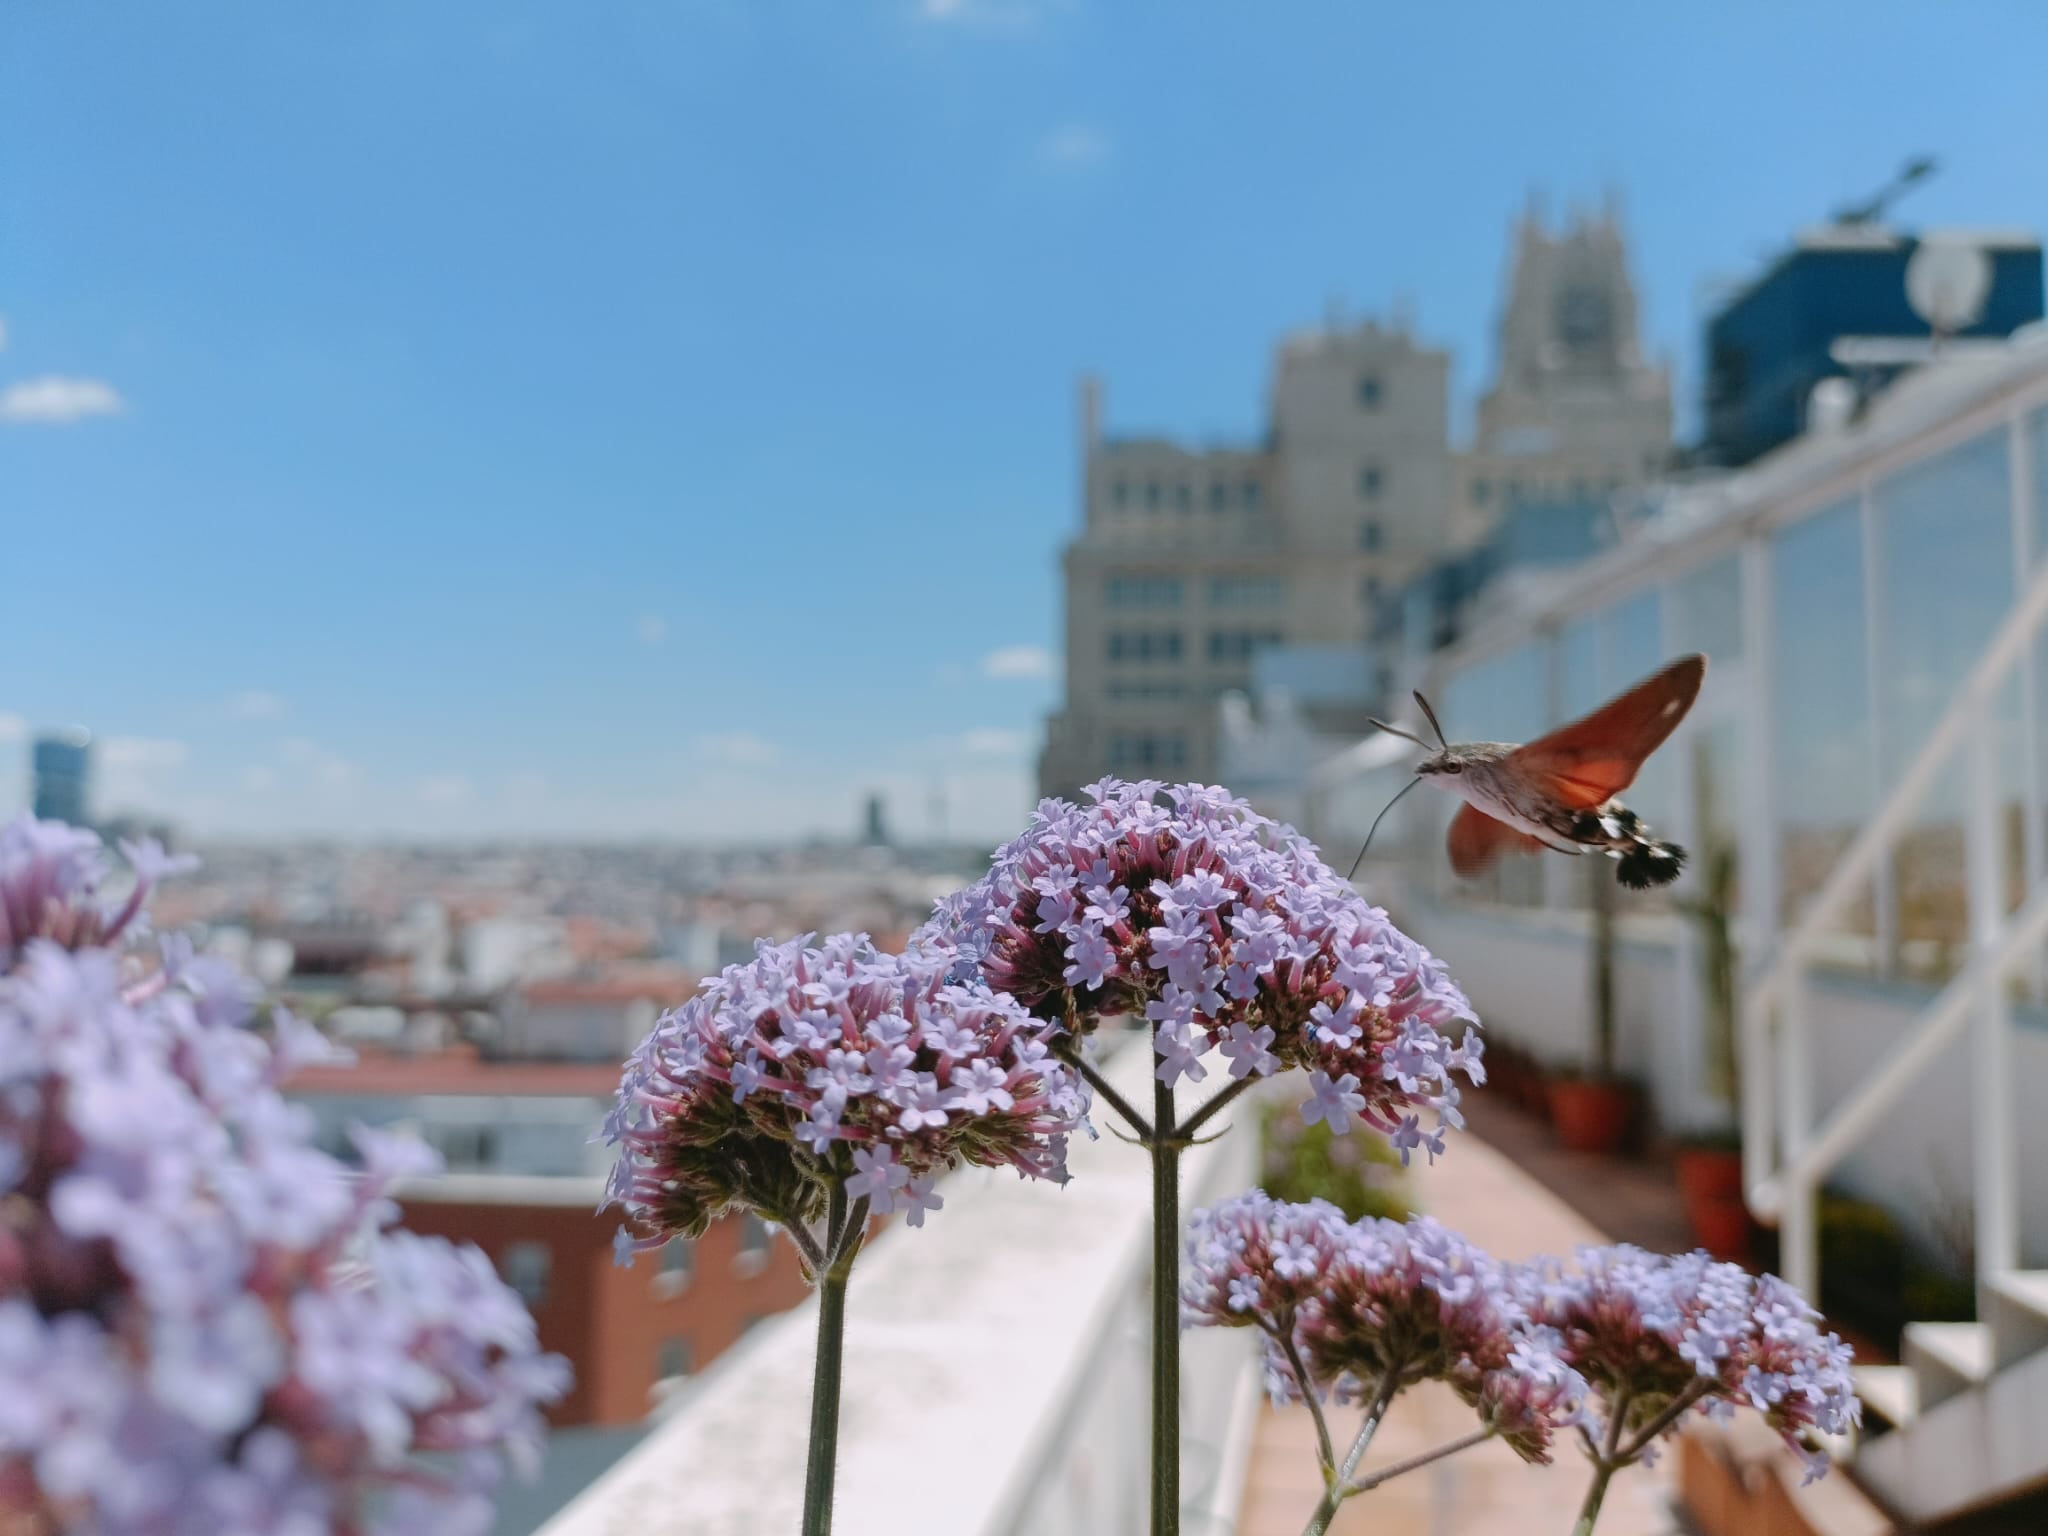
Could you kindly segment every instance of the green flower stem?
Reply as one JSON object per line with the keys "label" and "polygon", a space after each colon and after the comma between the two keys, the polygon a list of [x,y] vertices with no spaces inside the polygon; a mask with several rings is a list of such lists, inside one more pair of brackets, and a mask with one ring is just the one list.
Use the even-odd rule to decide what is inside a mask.
{"label": "green flower stem", "polygon": [[1084,1056],[1077,1042],[1070,1036],[1061,1040],[1055,1048],[1055,1053],[1087,1082],[1096,1094],[1105,1100],[1131,1128],[1141,1142],[1149,1146],[1153,1140],[1154,1128],[1136,1108],[1130,1104]]}
{"label": "green flower stem", "polygon": [[1341,1466],[1327,1481],[1325,1494],[1304,1530],[1303,1536],[1325,1536],[1339,1506],[1348,1493],[1349,1482],[1401,1385],[1402,1363],[1395,1360],[1386,1370],[1359,1432]]}
{"label": "green flower stem", "polygon": [[830,1191],[824,1251],[829,1261],[819,1283],[818,1326],[802,1536],[829,1536],[832,1515],[847,1283],[864,1234],[868,1202],[862,1201],[851,1213],[843,1182],[835,1180]]}
{"label": "green flower stem", "polygon": [[[1180,1233],[1179,1166],[1181,1144],[1169,1134],[1154,1134],[1146,1138],[1152,1163],[1153,1227],[1151,1338],[1152,1376],[1151,1495],[1150,1536],[1179,1536],[1180,1425],[1178,1268]],[[1154,1126],[1165,1132],[1173,1128],[1175,1111],[1172,1086],[1154,1076]]]}
{"label": "green flower stem", "polygon": [[1489,1426],[1483,1426],[1466,1436],[1388,1466],[1368,1476],[1357,1480],[1346,1487],[1343,1496],[1348,1498],[1371,1490],[1392,1479],[1482,1443],[1493,1437],[1497,1431]]}
{"label": "green flower stem", "polygon": [[1279,1344],[1305,1404],[1309,1409],[1317,1435],[1320,1466],[1327,1484],[1336,1475],[1336,1457],[1320,1399],[1313,1385],[1292,1335],[1293,1312],[1290,1308],[1285,1321],[1269,1330],[1271,1337]]}
{"label": "green flower stem", "polygon": [[1603,1462],[1598,1464],[1573,1530],[1573,1536],[1592,1536],[1609,1483],[1617,1468],[1612,1464]]}
{"label": "green flower stem", "polygon": [[1189,1142],[1202,1125],[1262,1079],[1249,1075],[1237,1080],[1216,1094],[1184,1122],[1173,1129],[1173,1138],[1184,1143]]}
{"label": "green flower stem", "polygon": [[1620,1440],[1629,1405],[1629,1393],[1621,1391],[1611,1405],[1606,1443],[1595,1464],[1595,1472],[1580,1510],[1572,1536],[1592,1536],[1611,1479],[1622,1463],[1619,1456]]}

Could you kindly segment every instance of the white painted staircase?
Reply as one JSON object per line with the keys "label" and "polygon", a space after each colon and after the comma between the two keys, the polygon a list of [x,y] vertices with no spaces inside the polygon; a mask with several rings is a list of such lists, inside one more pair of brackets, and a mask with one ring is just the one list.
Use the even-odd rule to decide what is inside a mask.
{"label": "white painted staircase", "polygon": [[1854,1477],[1897,1517],[1914,1525],[1934,1525],[2048,1486],[2048,1271],[2016,1271],[1995,1277],[1987,1284],[1983,1322],[1908,1325],[1901,1366],[1859,1368],[1856,1379],[1865,1404],[1866,1424],[1852,1461]]}

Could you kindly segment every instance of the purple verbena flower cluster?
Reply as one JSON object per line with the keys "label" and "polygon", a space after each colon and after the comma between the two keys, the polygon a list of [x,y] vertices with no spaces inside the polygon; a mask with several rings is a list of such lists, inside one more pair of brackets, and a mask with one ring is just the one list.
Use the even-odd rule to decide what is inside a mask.
{"label": "purple verbena flower cluster", "polygon": [[1556,1430],[1621,1412],[1620,1452],[1640,1454],[1693,1410],[1725,1413],[1747,1404],[1806,1458],[1810,1478],[1826,1472],[1828,1459],[1811,1444],[1814,1434],[1840,1435],[1861,1420],[1847,1345],[1818,1328],[1818,1316],[1789,1285],[1698,1254],[1659,1257],[1625,1245],[1580,1250],[1575,1269],[1547,1259],[1524,1265],[1501,1264],[1430,1219],[1349,1221],[1325,1202],[1291,1206],[1254,1191],[1191,1217],[1182,1292],[1184,1321],[1192,1325],[1259,1327],[1266,1336],[1267,1373],[1276,1397],[1297,1398],[1303,1390],[1285,1346],[1291,1342],[1311,1390],[1350,1399],[1428,1379],[1448,1381],[1524,1458],[1545,1461]]}
{"label": "purple verbena flower cluster", "polygon": [[1044,1024],[982,984],[948,980],[952,956],[925,951],[902,957],[877,951],[865,935],[840,934],[812,946],[808,936],[779,945],[760,943],[753,962],[728,968],[687,1003],[663,1016],[628,1061],[604,1137],[621,1148],[607,1193],[654,1235],[621,1243],[622,1256],[675,1234],[696,1235],[728,1207],[744,1206],[786,1225],[817,1219],[835,1182],[877,1214],[902,1209],[913,1226],[942,1202],[933,1187],[942,1172],[957,1165],[1011,1166],[1030,1176],[1064,1180],[1066,1137],[1088,1114],[1086,1086],[1049,1051]]}
{"label": "purple verbena flower cluster", "polygon": [[1459,1124],[1455,1070],[1483,1082],[1477,1033],[1455,1046],[1439,1029],[1472,1016],[1468,1003],[1437,962],[1332,872],[1306,840],[1217,787],[1106,780],[1088,787],[1092,806],[1044,800],[1023,835],[999,851],[987,877],[941,903],[919,938],[973,962],[984,980],[1047,1020],[1085,1035],[1107,1016],[1140,1015],[1152,1023],[1162,1082],[1203,1079],[1202,1055],[1218,1048],[1237,1079],[1299,1066],[1311,1074],[1304,1116],[1346,1130],[1356,1116],[1391,1134],[1404,1156],[1419,1144],[1441,1153],[1443,1129]]}
{"label": "purple verbena flower cluster", "polygon": [[1861,1421],[1861,1406],[1853,1389],[1850,1349],[1836,1335],[1821,1332],[1818,1313],[1790,1286],[1776,1276],[1757,1276],[1698,1252],[1668,1257],[1621,1245],[1580,1250],[1575,1270],[1550,1261],[1528,1270],[1524,1290],[1535,1313],[1559,1334],[1564,1352],[1610,1409],[1621,1403],[1625,1432],[1637,1433],[1682,1401],[1719,1414],[1741,1405],[1752,1407],[1807,1461],[1809,1480],[1826,1472],[1828,1459],[1811,1444],[1814,1434],[1839,1435]]}
{"label": "purple verbena flower cluster", "polygon": [[[539,1408],[567,1388],[566,1363],[539,1353],[533,1321],[478,1250],[389,1229],[389,1179],[419,1167],[420,1149],[366,1134],[367,1175],[358,1177],[311,1144],[309,1120],[276,1087],[298,1065],[335,1058],[319,1032],[278,1010],[268,1040],[250,1029],[257,992],[241,974],[172,938],[154,964],[114,946],[136,936],[151,880],[173,867],[153,845],[127,849],[135,880],[125,900],[101,901],[102,862],[94,836],[23,817],[0,831],[0,1383],[0,1527],[130,1533],[482,1531],[500,1459],[531,1467],[543,1429]],[[418,1458],[452,1452],[445,1470]]]}
{"label": "purple verbena flower cluster", "polygon": [[1254,1190],[1191,1217],[1182,1292],[1184,1322],[1198,1325],[1259,1327],[1265,1336],[1268,1381],[1277,1399],[1297,1399],[1306,1391],[1350,1401],[1392,1394],[1425,1380],[1443,1380],[1479,1411],[1482,1420],[1527,1460],[1547,1463],[1555,1433],[1579,1421],[1586,1384],[1559,1354],[1557,1336],[1530,1316],[1507,1269],[1429,1217],[1400,1222],[1370,1217],[1354,1223],[1328,1203],[1287,1204]]}

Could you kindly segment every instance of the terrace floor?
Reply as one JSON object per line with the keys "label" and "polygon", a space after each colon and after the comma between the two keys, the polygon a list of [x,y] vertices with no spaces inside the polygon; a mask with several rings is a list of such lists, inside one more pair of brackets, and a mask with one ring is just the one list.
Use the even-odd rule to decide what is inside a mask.
{"label": "terrace floor", "polygon": [[[1420,1207],[1505,1260],[1569,1252],[1578,1244],[1619,1239],[1667,1250],[1692,1246],[1669,1174],[1660,1168],[1560,1152],[1540,1125],[1513,1109],[1488,1103],[1471,1115],[1473,1129],[1453,1139],[1449,1156],[1411,1175],[1412,1196]],[[1572,1448],[1562,1447],[1554,1468],[1527,1467],[1502,1445],[1486,1444],[1406,1476],[1346,1504],[1331,1529],[1336,1536],[1569,1536],[1587,1480]],[[1255,1432],[1238,1536],[1298,1536],[1320,1494],[1312,1425],[1305,1409],[1266,1406]],[[1433,1448],[1471,1430],[1471,1414],[1447,1389],[1431,1386],[1398,1399],[1364,1463],[1365,1472]],[[1669,1506],[1671,1456],[1656,1469],[1632,1468],[1615,1479],[1598,1528],[1601,1536],[1658,1536],[1681,1529]],[[1330,1425],[1333,1438],[1356,1432],[1357,1411],[1337,1410]],[[1572,1204],[1552,1190],[1570,1188]],[[1601,1212],[1598,1225],[1581,1212]]]}

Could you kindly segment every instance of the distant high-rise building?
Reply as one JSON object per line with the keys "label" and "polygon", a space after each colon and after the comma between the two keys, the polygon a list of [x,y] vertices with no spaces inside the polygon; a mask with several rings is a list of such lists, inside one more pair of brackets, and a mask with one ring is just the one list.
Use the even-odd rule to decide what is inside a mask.
{"label": "distant high-rise building", "polygon": [[863,840],[869,846],[886,846],[889,842],[886,824],[885,805],[883,797],[878,794],[870,794],[865,800]]}
{"label": "distant high-rise building", "polygon": [[37,736],[32,747],[33,788],[32,801],[35,816],[80,826],[89,825],[91,748],[89,734],[81,730],[69,730]]}
{"label": "distant high-rise building", "polygon": [[[1063,707],[1049,719],[1039,771],[1041,792],[1062,795],[1101,775],[1211,780],[1219,774],[1220,697],[1252,687],[1255,657],[1281,647],[1320,665],[1342,651],[1376,654],[1384,601],[1447,558],[1485,545],[1519,504],[1598,503],[1659,473],[1670,454],[1669,373],[1643,363],[1637,344],[1637,305],[1617,214],[1611,207],[1553,234],[1533,212],[1517,226],[1497,378],[1480,403],[1477,438],[1469,452],[1454,453],[1449,438],[1449,353],[1420,344],[1405,322],[1340,324],[1285,339],[1277,351],[1267,432],[1261,444],[1193,447],[1165,439],[1104,436],[1099,386],[1084,379],[1080,404],[1083,528],[1064,553],[1066,679]],[[1372,680],[1385,666],[1339,669]]]}
{"label": "distant high-rise building", "polygon": [[1261,444],[1195,447],[1156,437],[1110,438],[1100,432],[1100,387],[1090,378],[1081,387],[1083,531],[1065,550],[1065,699],[1049,724],[1039,772],[1042,792],[1063,795],[1102,775],[1207,780],[1217,771],[1217,699],[1249,685],[1255,657],[1274,646],[1362,646],[1377,592],[1438,557],[1446,547],[1452,461],[1448,444],[1448,353],[1422,345],[1404,325],[1367,322],[1292,335],[1277,350],[1268,430]]}
{"label": "distant high-rise building", "polygon": [[[1856,346],[1889,339],[1929,339],[1932,328],[1908,298],[1907,267],[1924,240],[1869,222],[1848,222],[1806,231],[1758,277],[1726,299],[1707,322],[1702,459],[1711,465],[1741,466],[1802,433],[1816,384],[1851,373]],[[1924,238],[1978,249],[1985,258],[1988,282],[1975,320],[1954,330],[1958,338],[2000,338],[2044,316],[2043,257],[2040,241],[2024,233],[1957,231]]]}
{"label": "distant high-rise building", "polygon": [[1457,546],[1466,550],[1486,541],[1517,504],[1596,504],[1657,477],[1666,467],[1673,443],[1669,370],[1646,363],[1638,342],[1638,309],[1618,210],[1611,200],[1597,215],[1577,212],[1555,233],[1534,206],[1516,222],[1495,380],[1479,402],[1476,438],[1463,459],[1454,515]]}

